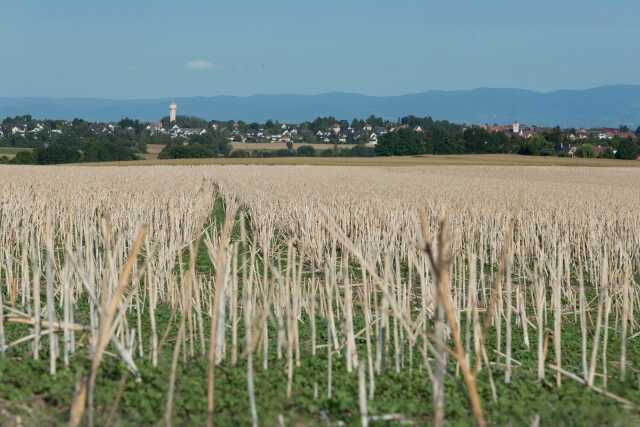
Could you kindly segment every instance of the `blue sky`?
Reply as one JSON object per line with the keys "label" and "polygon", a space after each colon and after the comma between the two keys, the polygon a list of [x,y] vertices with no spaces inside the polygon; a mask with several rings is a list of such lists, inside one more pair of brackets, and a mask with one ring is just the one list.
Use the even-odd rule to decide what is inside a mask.
{"label": "blue sky", "polygon": [[434,0],[230,0],[146,0],[0,0],[0,96],[33,96],[135,98],[292,93],[310,94],[339,91],[379,95],[405,94],[434,89],[463,89],[479,87],[515,87],[547,91],[562,88],[584,88],[609,84],[640,84],[640,3],[636,0],[538,0],[532,3],[518,0]]}

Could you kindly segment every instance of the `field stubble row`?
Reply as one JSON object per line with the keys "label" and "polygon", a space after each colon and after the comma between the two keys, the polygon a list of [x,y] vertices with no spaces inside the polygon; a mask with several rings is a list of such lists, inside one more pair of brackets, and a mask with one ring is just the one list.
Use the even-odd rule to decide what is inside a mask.
{"label": "field stubble row", "polygon": [[[227,426],[229,401],[215,391],[240,373],[246,423],[272,423],[281,415],[315,422],[374,423],[385,417],[410,423],[474,422],[481,424],[540,418],[543,425],[555,425],[558,412],[565,422],[637,422],[638,382],[637,320],[640,229],[640,172],[624,168],[490,167],[384,168],[224,166],[138,168],[8,167],[0,169],[3,180],[0,230],[2,269],[0,344],[6,363],[24,367],[25,359],[45,360],[49,375],[63,377],[69,368],[80,372],[75,393],[61,416],[76,425],[120,417],[122,423],[139,423],[126,406],[129,391],[147,387],[147,366],[166,387],[149,404],[165,413],[165,423],[184,423],[185,415]],[[576,388],[597,397],[595,414],[584,407],[582,414],[547,411],[536,403],[516,409],[508,393],[536,388],[540,383],[552,397]],[[102,411],[100,385],[115,362],[129,371],[133,385],[124,387],[111,414]],[[276,414],[255,390],[263,390],[262,376],[270,372],[270,381],[282,381],[283,414]],[[201,366],[207,378],[193,384],[208,398],[194,405],[181,401],[190,365]],[[401,383],[411,384],[415,407],[388,397],[387,390],[392,375]],[[294,405],[310,395],[314,410]],[[544,389],[537,389],[539,402],[544,402]]]}

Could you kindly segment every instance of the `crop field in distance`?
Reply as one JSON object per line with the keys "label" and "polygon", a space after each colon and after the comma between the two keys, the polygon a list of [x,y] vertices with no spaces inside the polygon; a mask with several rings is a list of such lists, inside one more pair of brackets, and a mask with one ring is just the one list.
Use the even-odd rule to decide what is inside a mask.
{"label": "crop field in distance", "polygon": [[387,166],[392,167],[413,166],[559,166],[582,167],[616,167],[631,168],[640,167],[640,161],[630,160],[573,158],[511,155],[507,154],[435,155],[402,156],[394,157],[282,157],[260,158],[205,158],[183,159],[156,159],[163,146],[157,145],[148,147],[149,152],[144,160],[108,162],[103,162],[98,165],[94,163],[86,163],[93,166],[147,166],[170,165],[307,165],[334,166]]}
{"label": "crop field in distance", "polygon": [[617,160],[611,168],[608,162],[493,156],[390,159],[225,159],[223,165],[149,160],[122,166],[0,167],[0,425],[139,426],[185,425],[234,426],[398,426],[640,426],[640,170]]}

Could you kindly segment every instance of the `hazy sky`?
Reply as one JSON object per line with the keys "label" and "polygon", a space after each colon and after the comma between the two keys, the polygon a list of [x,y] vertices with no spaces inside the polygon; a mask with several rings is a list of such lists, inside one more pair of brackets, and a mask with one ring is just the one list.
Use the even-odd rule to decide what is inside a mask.
{"label": "hazy sky", "polygon": [[32,96],[141,98],[278,93],[315,93],[342,91],[379,95],[405,94],[434,89],[462,89],[480,87],[514,87],[541,90],[590,87],[608,84],[640,84],[640,2],[636,0],[538,0],[534,2],[515,0],[387,0],[148,0],[0,0],[0,96]]}

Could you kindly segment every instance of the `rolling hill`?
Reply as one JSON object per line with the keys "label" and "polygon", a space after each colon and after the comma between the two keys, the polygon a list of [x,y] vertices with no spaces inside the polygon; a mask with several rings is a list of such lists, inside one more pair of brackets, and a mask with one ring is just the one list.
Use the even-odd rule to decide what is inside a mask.
{"label": "rolling hill", "polygon": [[[618,85],[582,90],[561,90],[550,92],[540,92],[518,89],[497,89],[485,88],[469,90],[435,91],[396,96],[371,96],[347,93],[330,93],[315,95],[258,95],[242,97],[226,96],[176,98],[179,114],[196,116],[208,119],[256,121],[277,120],[287,122],[298,122],[329,115],[342,119],[363,118],[373,114],[390,119],[395,119],[410,114],[465,123],[508,123],[515,120],[529,124],[570,127],[618,126],[624,124],[634,127],[640,125],[640,85]],[[0,117],[30,114],[38,118],[64,119],[81,118],[89,120],[114,121],[126,116],[147,121],[156,121],[166,115],[170,99],[136,99],[124,100],[81,98],[14,98],[0,97]]]}

